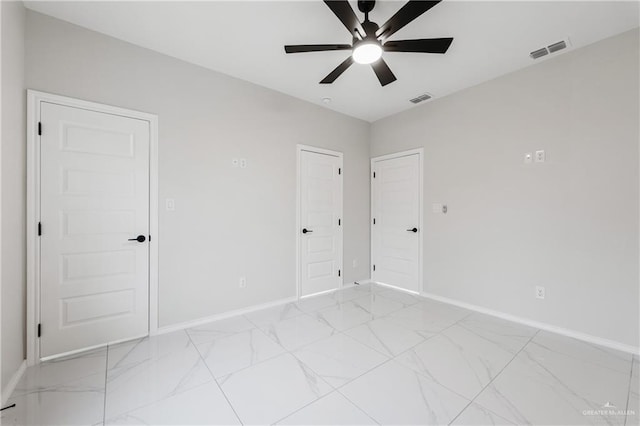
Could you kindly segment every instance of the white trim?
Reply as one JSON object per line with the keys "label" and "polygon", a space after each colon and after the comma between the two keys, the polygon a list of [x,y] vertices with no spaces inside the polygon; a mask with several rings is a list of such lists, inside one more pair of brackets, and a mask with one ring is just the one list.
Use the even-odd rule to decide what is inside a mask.
{"label": "white trim", "polygon": [[89,352],[97,349],[104,348],[108,347],[108,346],[126,342],[140,339],[145,337],[149,334],[142,334],[144,335],[135,336],[108,342],[84,348],[74,350],[46,357],[40,358],[40,362],[43,362],[58,359],[69,357],[77,354],[81,354]]}
{"label": "white trim", "polygon": [[33,365],[40,362],[39,351],[39,343],[36,333],[36,326],[39,322],[39,267],[40,243],[36,231],[40,211],[39,198],[39,137],[37,133],[37,124],[40,118],[40,103],[46,102],[142,120],[149,122],[150,149],[149,216],[149,231],[152,238],[149,245],[149,335],[156,334],[158,327],[158,268],[159,264],[158,249],[160,239],[158,221],[158,121],[157,115],[51,94],[28,89],[27,94],[27,343],[27,365]]}
{"label": "white trim", "polygon": [[2,391],[2,399],[1,404],[3,407],[11,396],[17,385],[21,379],[26,370],[27,366],[27,361],[23,360],[18,369],[13,375],[5,387]]}
{"label": "white trim", "polygon": [[359,285],[368,284],[370,280],[363,280],[362,282],[358,282],[357,286],[354,281],[346,284],[344,282],[340,288],[339,288],[327,290],[312,294],[303,296],[300,296],[299,300],[302,300],[310,298],[317,296],[325,295],[333,293],[337,291],[359,286]]}
{"label": "white trim", "polygon": [[300,173],[301,153],[304,151],[338,157],[340,161],[341,174],[340,175],[340,210],[339,214],[342,221],[342,226],[339,226],[339,269],[343,272],[339,278],[338,286],[335,290],[344,288],[343,246],[344,242],[343,234],[344,224],[344,166],[343,153],[336,151],[299,144],[297,144],[296,149],[296,222],[295,226],[296,244],[296,298],[301,299],[301,270],[300,266],[301,258],[301,231],[301,198]]}
{"label": "white trim", "polygon": [[399,287],[389,284],[381,282],[377,281],[379,282],[374,282],[378,285],[389,288],[395,290],[407,293],[413,295],[419,296],[420,294],[419,292],[413,291]]}
{"label": "white trim", "polygon": [[233,317],[243,315],[257,311],[282,305],[295,302],[299,299],[296,296],[287,298],[239,309],[194,320],[179,323],[158,328],[156,334],[158,335],[186,329]]}
{"label": "white trim", "polygon": [[[233,317],[247,314],[261,310],[296,302],[299,300],[303,300],[308,298],[317,296],[356,286],[354,282],[346,284],[343,284],[342,289],[335,289],[312,295],[306,296],[300,299],[296,296],[256,305],[227,312],[180,323],[159,328],[156,334],[164,334],[204,325],[209,323]],[[362,280],[359,285],[372,284],[371,280]]]}
{"label": "white trim", "polygon": [[422,292],[420,295],[426,298],[460,307],[499,318],[557,334],[573,338],[612,349],[634,354],[640,354],[640,347],[637,347],[612,340],[595,336],[582,332],[565,328],[542,322],[521,317],[461,301],[429,293]]}
{"label": "white trim", "polygon": [[[376,170],[375,163],[381,161],[409,156],[417,154],[419,157],[419,221],[419,233],[418,274],[418,292],[422,292],[424,288],[423,275],[423,270],[424,222],[424,210],[423,206],[424,194],[424,148],[417,148],[409,150],[371,158],[370,163],[370,217],[369,221],[370,227],[370,237],[371,281],[375,283],[375,272],[372,268],[375,263],[374,242],[374,226],[373,224],[375,201],[374,181],[373,174]],[[398,288],[388,284],[382,284],[389,287]],[[415,294],[415,292],[409,291],[410,293]]]}

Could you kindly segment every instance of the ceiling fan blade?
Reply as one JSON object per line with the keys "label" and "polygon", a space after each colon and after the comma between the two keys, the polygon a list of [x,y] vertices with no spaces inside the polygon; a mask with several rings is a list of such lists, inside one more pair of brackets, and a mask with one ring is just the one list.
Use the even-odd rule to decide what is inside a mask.
{"label": "ceiling fan blade", "polygon": [[330,84],[334,82],[341,74],[353,64],[353,58],[354,57],[350,56],[339,65],[320,82],[320,84]]}
{"label": "ceiling fan blade", "polygon": [[353,46],[346,44],[320,44],[318,45],[285,45],[284,47],[286,53],[294,53],[315,52],[324,51],[347,50],[351,50]]}
{"label": "ceiling fan blade", "polygon": [[371,64],[372,67],[382,86],[386,86],[387,84],[391,83],[397,79],[386,63],[381,57],[379,60]]}
{"label": "ceiling fan blade", "polygon": [[421,39],[411,40],[389,41],[382,46],[385,52],[408,52],[431,53],[445,54],[454,39],[452,38],[435,38],[433,39]]}
{"label": "ceiling fan blade", "polygon": [[362,37],[366,35],[354,11],[347,0],[324,0],[325,3],[344,25],[353,37],[355,37],[355,31],[359,32]]}
{"label": "ceiling fan blade", "polygon": [[408,2],[376,31],[376,36],[383,41],[415,19],[439,3],[441,1],[431,1],[413,0]]}

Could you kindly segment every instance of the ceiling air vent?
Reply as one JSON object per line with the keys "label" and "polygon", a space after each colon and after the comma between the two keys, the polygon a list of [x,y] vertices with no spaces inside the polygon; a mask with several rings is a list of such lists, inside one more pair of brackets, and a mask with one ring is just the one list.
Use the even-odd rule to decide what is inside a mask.
{"label": "ceiling air vent", "polygon": [[558,42],[557,42],[548,46],[548,49],[550,53],[553,53],[566,48],[567,46],[566,42],[563,40]]}
{"label": "ceiling air vent", "polygon": [[409,101],[415,104],[431,99],[432,97],[430,94],[426,93],[424,94],[412,99]]}
{"label": "ceiling air vent", "polygon": [[553,53],[557,52],[566,48],[570,45],[568,37],[567,39],[556,42],[545,47],[543,47],[530,53],[530,57],[534,60]]}
{"label": "ceiling air vent", "polygon": [[530,53],[530,57],[533,59],[537,59],[544,56],[548,54],[547,48],[541,48]]}

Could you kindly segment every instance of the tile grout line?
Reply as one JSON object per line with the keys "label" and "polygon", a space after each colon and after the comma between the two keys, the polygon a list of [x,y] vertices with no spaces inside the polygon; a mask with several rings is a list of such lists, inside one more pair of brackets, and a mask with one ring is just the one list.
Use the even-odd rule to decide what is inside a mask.
{"label": "tile grout line", "polygon": [[108,365],[109,351],[110,345],[106,345],[105,374],[105,384],[104,389],[103,410],[103,418],[102,425],[105,426],[106,424],[106,411],[107,395],[108,371],[109,363]]}
{"label": "tile grout line", "polygon": [[[470,312],[448,326],[426,338],[417,332],[401,325],[397,324],[400,328],[414,333],[422,338],[422,340],[399,354],[390,356],[352,337],[345,332],[365,324],[359,324],[344,330],[340,330],[329,324],[326,324],[333,329],[334,333],[329,336],[318,339],[296,348],[290,349],[286,348],[276,341],[255,322],[251,320],[247,315],[241,315],[249,322],[261,333],[274,343],[278,344],[285,352],[240,369],[229,374],[235,374],[241,371],[245,370],[273,359],[284,354],[288,354],[294,357],[297,361],[302,363],[317,375],[320,379],[324,381],[320,375],[303,361],[294,354],[296,352],[325,339],[338,335],[342,335],[347,338],[351,339],[360,344],[387,358],[384,362],[374,366],[361,374],[351,379],[339,386],[335,387],[327,383],[333,390],[327,394],[316,398],[303,406],[288,414],[274,423],[277,423],[289,417],[325,397],[335,392],[339,393],[359,410],[378,424],[380,424],[365,411],[346,396],[339,390],[375,369],[380,367],[391,361],[399,362],[395,359],[402,354],[409,351],[419,345],[449,329],[475,313]],[[219,384],[217,379],[206,363],[201,353],[191,339],[191,336],[186,329],[185,331],[187,335],[205,364],[212,375],[214,380],[225,397],[225,398],[240,421],[239,417],[231,403]],[[317,309],[310,312],[304,311],[298,308],[301,313],[289,318],[281,319],[270,324],[275,324],[279,322],[305,316],[315,319],[314,314],[325,309],[323,308]],[[404,307],[377,318],[371,313],[373,320],[386,318],[389,319],[391,314],[400,310],[408,308],[413,308],[421,310],[423,308],[414,306],[420,303],[420,301],[409,305],[399,301],[395,302],[401,303]],[[352,300],[337,303],[340,305],[351,302]],[[394,299],[387,298],[380,296],[384,299],[395,301]],[[372,291],[368,296],[375,295]],[[467,408],[468,404],[458,415]],[[522,347],[526,346],[531,339]],[[452,391],[444,385],[443,387]],[[206,344],[211,342],[202,342]],[[367,295],[364,293],[363,297]]]}
{"label": "tile grout line", "polygon": [[633,375],[634,367],[636,363],[635,358],[632,354],[631,362],[631,366],[629,379],[629,383],[627,393],[627,399],[625,407],[625,418],[622,426],[626,426],[629,415],[629,405],[631,394],[631,388],[633,381]]}
{"label": "tile grout line", "polygon": [[202,354],[195,344],[194,344],[190,335],[185,329],[184,331],[188,338],[190,343],[194,348],[198,354],[201,361],[205,366],[210,373],[213,380],[216,385],[227,402],[232,410],[238,421],[240,425],[244,425],[238,414],[233,406],[231,402],[219,383],[217,379],[213,373],[204,359]]}
{"label": "tile grout line", "polygon": [[[390,358],[375,366],[363,373],[357,376],[343,384],[337,387],[333,386],[327,382],[327,383],[332,389],[332,391],[320,397],[313,400],[296,410],[275,422],[275,424],[289,417],[321,399],[330,395],[333,393],[337,393],[341,395],[362,412],[368,417],[372,419],[376,424],[381,424],[374,420],[370,415],[341,392],[340,393],[340,389],[375,369],[382,366],[387,363],[394,359]],[[310,367],[307,365],[320,379],[325,380]],[[304,363],[304,362],[291,353],[298,361]]]}
{"label": "tile grout line", "polygon": [[[276,424],[282,421],[318,401],[334,393],[338,393],[346,399],[360,411],[377,424],[380,424],[365,411],[346,396],[338,390],[339,389],[377,368],[392,360],[386,355],[376,350],[346,334],[345,331],[352,329],[340,330],[328,324],[327,325],[331,327],[336,333],[326,337],[306,344],[298,348],[289,350],[289,349],[283,347],[287,353],[294,357],[298,362],[302,363],[313,372],[330,387],[332,388],[332,391],[311,401],[303,406],[290,413],[273,423]],[[341,335],[362,345],[387,358],[384,362],[374,366],[356,377],[337,387],[335,387],[324,380],[320,374],[318,373],[295,354],[295,352],[303,349],[306,347],[321,341],[339,335]],[[313,314],[323,309],[323,308],[310,312],[304,312],[308,315],[313,318]],[[351,328],[357,327],[363,324],[359,324]],[[345,302],[339,303],[340,305]]]}
{"label": "tile grout line", "polygon": [[[419,333],[398,324],[400,328],[413,332],[424,339],[397,355],[393,355],[389,356],[356,339],[345,333],[349,330],[360,326],[364,324],[357,325],[348,329],[342,331],[334,328],[337,332],[334,336],[340,334],[388,358],[383,362],[374,366],[366,371],[337,387],[330,393],[314,400],[297,410],[277,421],[279,422],[291,416],[301,410],[334,392],[338,393],[341,395],[368,417],[372,419],[376,424],[380,424],[369,414],[340,391],[341,389],[365,375],[378,368],[392,361],[401,364],[395,359],[399,356],[432,338],[462,321],[475,313],[471,312],[458,320],[441,330],[426,338]],[[293,350],[286,350],[303,364],[304,362],[296,356]],[[321,340],[310,343],[294,350],[297,351]],[[446,389],[458,394],[447,387],[438,383]],[[321,378],[322,377],[309,366],[308,367]],[[389,317],[386,315],[376,319]],[[409,305],[408,307],[413,307],[413,305]]]}
{"label": "tile grout line", "polygon": [[[538,334],[541,331],[537,328],[536,331],[504,367],[486,384],[470,401],[450,422],[449,425],[450,425],[472,404],[473,404],[477,397],[483,393],[485,389],[489,387],[502,373],[516,358],[526,347]],[[482,407],[495,414],[502,418],[502,416],[487,408],[483,406]],[[507,420],[511,423],[511,419],[504,419]]]}

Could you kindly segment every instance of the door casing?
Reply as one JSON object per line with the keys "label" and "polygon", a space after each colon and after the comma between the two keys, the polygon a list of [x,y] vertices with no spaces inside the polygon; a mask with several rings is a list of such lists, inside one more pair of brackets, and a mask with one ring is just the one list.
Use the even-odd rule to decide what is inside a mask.
{"label": "door casing", "polygon": [[[370,238],[371,244],[370,248],[371,270],[372,281],[374,276],[373,266],[376,260],[375,245],[373,244],[374,238],[374,230],[373,219],[375,215],[374,209],[375,205],[374,201],[375,193],[374,187],[375,181],[373,174],[376,169],[376,162],[404,157],[417,154],[419,159],[419,217],[419,223],[418,225],[420,232],[418,232],[419,243],[418,264],[418,282],[419,293],[424,293],[423,268],[424,223],[423,205],[424,193],[424,177],[423,173],[424,165],[424,148],[417,148],[409,150],[371,158],[370,191],[370,197],[371,201],[370,206],[371,210],[370,219]],[[392,287],[402,291],[413,293],[405,289],[397,287]]]}
{"label": "door casing", "polygon": [[[302,199],[301,194],[301,152],[305,151],[334,156],[339,157],[341,165],[343,162],[343,153],[335,151],[299,144],[296,149],[296,225],[295,233],[296,237],[296,298],[301,299],[302,271],[300,266],[301,258],[301,246],[302,242],[301,237],[301,229],[302,225],[301,220],[301,203]],[[339,263],[342,273],[339,279],[339,284],[338,289],[343,287],[344,283],[343,251],[344,203],[343,195],[344,193],[344,184],[342,180],[339,193],[340,205],[340,209],[339,214],[342,221],[342,226],[339,226],[339,233],[338,237],[339,243]],[[334,291],[329,289],[326,293]],[[341,169],[344,172],[343,164]]]}
{"label": "door casing", "polygon": [[[149,203],[149,226],[151,238],[149,245],[149,335],[157,334],[158,327],[158,244],[160,239],[158,223],[158,119],[156,115],[38,91],[28,90],[27,95],[27,343],[27,365],[31,366],[40,363],[40,347],[36,329],[40,321],[40,242],[37,231],[40,213],[40,139],[38,132],[41,103],[45,102],[148,121],[150,134],[149,176],[150,180]],[[56,355],[55,357],[66,356],[78,351]],[[79,351],[84,351],[92,348],[84,348]]]}

